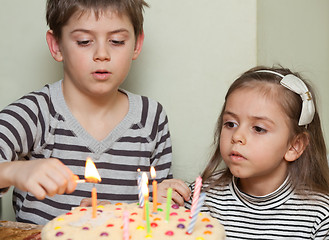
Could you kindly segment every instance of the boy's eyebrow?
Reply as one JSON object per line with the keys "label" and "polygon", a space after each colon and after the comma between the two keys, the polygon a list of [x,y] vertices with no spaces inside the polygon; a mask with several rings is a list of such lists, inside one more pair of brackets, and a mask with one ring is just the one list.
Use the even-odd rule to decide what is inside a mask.
{"label": "boy's eyebrow", "polygon": [[[87,29],[79,28],[77,29],[75,29],[70,32],[72,34],[76,32],[92,33],[95,31]],[[119,28],[121,29],[117,29],[109,32],[107,33],[114,34],[124,32],[129,32],[128,30],[124,28]]]}

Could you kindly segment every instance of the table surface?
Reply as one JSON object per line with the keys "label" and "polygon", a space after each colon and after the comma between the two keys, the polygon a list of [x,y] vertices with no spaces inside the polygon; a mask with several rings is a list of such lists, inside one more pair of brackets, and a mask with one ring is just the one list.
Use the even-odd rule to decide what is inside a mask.
{"label": "table surface", "polygon": [[17,222],[7,221],[0,221],[0,239],[3,240],[41,240],[40,231],[41,233],[42,226],[31,224]]}

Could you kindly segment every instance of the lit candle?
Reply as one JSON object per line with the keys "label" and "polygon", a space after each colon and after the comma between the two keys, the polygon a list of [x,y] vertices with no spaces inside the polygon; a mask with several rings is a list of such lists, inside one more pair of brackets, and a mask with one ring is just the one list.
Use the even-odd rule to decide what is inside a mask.
{"label": "lit candle", "polygon": [[143,219],[146,220],[146,205],[149,205],[145,203],[148,202],[149,195],[148,184],[148,179],[146,174],[145,171],[142,175],[142,191],[144,198],[144,207],[143,211],[144,209]]}
{"label": "lit candle", "polygon": [[156,174],[155,168],[152,165],[151,170],[151,175],[152,179],[154,179],[152,183],[153,187],[153,212],[156,213],[157,211],[157,181],[155,180]]}
{"label": "lit candle", "polygon": [[92,189],[92,218],[96,218],[97,208],[97,192],[95,187],[95,183]]}
{"label": "lit candle", "polygon": [[172,195],[172,188],[168,188],[167,193],[167,197],[166,212],[166,219],[165,219],[168,223],[169,221],[170,209],[171,205]]}
{"label": "lit candle", "polygon": [[126,209],[123,213],[123,240],[129,240],[129,213]]}
{"label": "lit candle", "polygon": [[90,182],[94,182],[91,195],[92,197],[92,218],[96,218],[97,208],[97,191],[95,185],[95,183],[101,182],[101,179],[96,167],[92,160],[89,158],[88,157],[86,161],[85,172],[85,179],[86,179]]}
{"label": "lit candle", "polygon": [[149,235],[151,231],[150,220],[150,216],[149,205],[149,201],[147,200],[145,200],[145,204],[146,208],[145,206],[146,212],[146,220],[147,234]]}
{"label": "lit candle", "polygon": [[197,206],[198,201],[201,188],[202,184],[202,179],[200,176],[196,178],[194,192],[192,201],[191,212],[190,216],[192,216]]}
{"label": "lit candle", "polygon": [[202,206],[204,202],[206,195],[205,193],[201,193],[198,200],[197,206],[194,211],[192,217],[191,215],[191,220],[189,225],[188,228],[187,233],[190,234],[193,232],[194,227],[197,220],[197,217],[200,212]]}

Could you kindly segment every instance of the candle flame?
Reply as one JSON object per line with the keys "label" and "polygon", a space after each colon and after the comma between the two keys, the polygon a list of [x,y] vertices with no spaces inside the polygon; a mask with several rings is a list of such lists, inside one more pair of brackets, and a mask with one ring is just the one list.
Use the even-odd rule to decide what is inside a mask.
{"label": "candle flame", "polygon": [[148,184],[148,180],[147,176],[145,172],[143,172],[142,177],[142,190],[144,197],[148,197],[149,195]]}
{"label": "candle flame", "polygon": [[85,179],[89,182],[96,183],[101,182],[101,178],[94,163],[91,159],[92,158],[87,158],[85,168]]}
{"label": "candle flame", "polygon": [[156,176],[156,172],[154,167],[152,165],[150,171],[151,172],[151,176],[154,180]]}

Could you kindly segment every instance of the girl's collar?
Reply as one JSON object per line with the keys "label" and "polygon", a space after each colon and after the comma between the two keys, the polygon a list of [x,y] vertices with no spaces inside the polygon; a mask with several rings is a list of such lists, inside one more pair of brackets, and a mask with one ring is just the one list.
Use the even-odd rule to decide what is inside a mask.
{"label": "girl's collar", "polygon": [[239,190],[237,186],[238,178],[237,178],[233,176],[232,182],[230,185],[230,187],[234,195],[245,205],[250,208],[252,208],[256,210],[264,210],[273,208],[278,206],[282,204],[288,200],[291,196],[293,193],[293,189],[291,183],[290,178],[288,175],[287,177],[280,187],[273,192],[269,194],[262,196],[253,196],[243,192]]}

